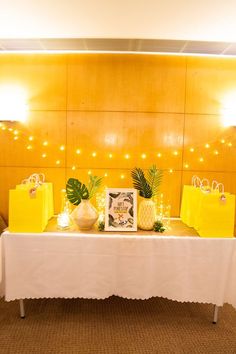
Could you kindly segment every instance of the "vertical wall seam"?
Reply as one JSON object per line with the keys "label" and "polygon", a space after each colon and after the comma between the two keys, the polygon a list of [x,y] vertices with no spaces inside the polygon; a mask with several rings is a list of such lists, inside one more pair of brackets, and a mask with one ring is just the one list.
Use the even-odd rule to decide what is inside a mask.
{"label": "vertical wall seam", "polygon": [[67,54],[66,56],[66,120],[65,135],[66,133],[65,140],[65,156],[64,154],[65,162],[65,174],[64,172],[65,180],[65,186],[66,184],[66,175],[68,166],[67,165],[67,160],[68,138],[68,84],[69,86],[68,79],[68,73],[69,69],[68,66],[69,58]]}
{"label": "vertical wall seam", "polygon": [[189,58],[185,57],[185,85],[184,102],[184,115],[183,128],[183,132],[182,149],[182,164],[181,173],[180,188],[179,205],[179,211],[181,207],[182,187],[183,183],[184,163],[184,157],[185,149],[184,151],[185,145],[185,137],[186,119],[186,104],[187,86],[187,69],[188,59]]}

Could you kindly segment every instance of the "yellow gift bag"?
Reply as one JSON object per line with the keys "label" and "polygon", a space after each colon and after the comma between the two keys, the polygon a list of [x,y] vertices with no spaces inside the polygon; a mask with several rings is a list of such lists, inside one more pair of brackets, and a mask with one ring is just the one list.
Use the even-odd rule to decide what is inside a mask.
{"label": "yellow gift bag", "polygon": [[42,232],[45,228],[47,224],[49,219],[53,214],[53,202],[52,183],[44,183],[44,176],[39,174],[33,174],[27,179],[22,182],[22,184],[16,186],[15,190],[10,190],[9,195],[9,230],[12,232]]}
{"label": "yellow gift bag", "polygon": [[235,207],[235,195],[228,193],[221,192],[218,190],[214,190],[210,193],[202,193],[201,202],[200,202],[198,218],[198,232],[200,236],[205,237],[234,237],[234,229]]}
{"label": "yellow gift bag", "polygon": [[203,200],[205,195],[209,195],[208,194],[213,192],[218,191],[218,182],[214,181],[216,180],[213,181],[211,187],[209,180],[205,178],[204,177],[201,181],[199,190],[198,199],[195,208],[193,216],[193,222],[191,226],[195,228],[195,230],[198,230],[199,228],[199,222],[201,219],[201,212],[202,200]]}
{"label": "yellow gift bag", "polygon": [[181,208],[180,217],[183,222],[189,226],[193,226],[195,218],[196,206],[197,208],[199,197],[200,199],[200,189],[201,181],[199,177],[195,176],[193,176],[192,181],[192,185],[184,185],[182,197]]}

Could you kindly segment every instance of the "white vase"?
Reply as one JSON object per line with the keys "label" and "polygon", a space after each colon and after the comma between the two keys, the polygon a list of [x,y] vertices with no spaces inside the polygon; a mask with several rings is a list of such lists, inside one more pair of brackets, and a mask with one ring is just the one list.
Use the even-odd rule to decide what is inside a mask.
{"label": "white vase", "polygon": [[152,230],[153,228],[153,226],[156,220],[156,210],[154,201],[150,199],[143,199],[140,203],[138,213],[138,227],[143,230]]}
{"label": "white vase", "polygon": [[98,214],[96,210],[93,206],[88,199],[82,199],[80,203],[73,211],[71,215],[75,222],[78,226],[80,230],[90,230],[93,226],[97,220],[98,216]]}

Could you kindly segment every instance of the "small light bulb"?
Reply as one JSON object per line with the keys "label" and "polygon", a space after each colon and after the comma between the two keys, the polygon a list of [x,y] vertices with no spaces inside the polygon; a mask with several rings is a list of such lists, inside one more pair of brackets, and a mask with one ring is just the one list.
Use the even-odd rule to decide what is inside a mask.
{"label": "small light bulb", "polygon": [[65,146],[63,145],[61,145],[60,148],[61,151],[64,151],[65,150]]}
{"label": "small light bulb", "polygon": [[169,169],[169,173],[173,173],[173,169]]}
{"label": "small light bulb", "polygon": [[158,153],[157,156],[159,158],[163,155],[160,153]]}
{"label": "small light bulb", "polygon": [[232,147],[232,143],[230,141],[227,145],[230,147]]}
{"label": "small light bulb", "polygon": [[189,168],[189,164],[186,163],[184,166],[185,168]]}
{"label": "small light bulb", "polygon": [[3,125],[1,128],[2,130],[6,130],[6,127]]}
{"label": "small light bulb", "polygon": [[14,130],[13,134],[16,135],[20,134],[19,133],[18,130]]}
{"label": "small light bulb", "polygon": [[219,153],[218,150],[215,150],[214,153],[216,155],[220,154]]}
{"label": "small light bulb", "polygon": [[43,144],[43,146],[48,146],[48,141],[44,141]]}
{"label": "small light bulb", "polygon": [[58,165],[62,162],[59,160],[57,160],[56,163]]}
{"label": "small light bulb", "polygon": [[88,172],[88,175],[91,175],[92,173],[92,171],[90,169]]}
{"label": "small light bulb", "polygon": [[43,153],[42,156],[42,158],[46,158],[47,154],[45,153]]}
{"label": "small light bulb", "polygon": [[199,160],[201,162],[205,161],[204,160],[203,157],[200,157]]}
{"label": "small light bulb", "polygon": [[174,151],[173,153],[176,157],[178,155],[178,151]]}
{"label": "small light bulb", "polygon": [[108,175],[108,173],[106,173],[105,172],[104,177],[107,177]]}
{"label": "small light bulb", "polygon": [[76,166],[72,166],[72,169],[73,171],[76,170]]}
{"label": "small light bulb", "polygon": [[8,128],[8,131],[13,131],[13,128]]}
{"label": "small light bulb", "polygon": [[221,139],[220,141],[223,145],[225,143],[225,139]]}
{"label": "small light bulb", "polygon": [[123,179],[125,178],[125,175],[123,174],[121,174],[120,178]]}
{"label": "small light bulb", "polygon": [[190,148],[190,152],[194,152],[194,148]]}
{"label": "small light bulb", "polygon": [[111,152],[108,156],[110,157],[108,158],[112,158],[113,156],[113,154]]}
{"label": "small light bulb", "polygon": [[31,150],[32,149],[32,145],[28,145],[27,148],[27,150]]}
{"label": "small light bulb", "polygon": [[125,159],[129,159],[130,157],[130,155],[129,154],[125,154],[124,158],[125,156]]}
{"label": "small light bulb", "polygon": [[208,148],[206,149],[210,148],[210,144],[206,143],[208,144],[205,144],[205,148]]}
{"label": "small light bulb", "polygon": [[81,152],[80,148],[79,150],[78,148],[76,151],[76,154],[80,154]]}
{"label": "small light bulb", "polygon": [[142,159],[146,159],[146,157],[147,157],[145,153],[144,152],[141,156]]}
{"label": "small light bulb", "polygon": [[33,135],[32,137],[31,135],[28,140],[31,141],[35,140],[34,139]]}
{"label": "small light bulb", "polygon": [[92,157],[96,157],[97,155],[96,151],[95,153],[94,151],[92,154]]}
{"label": "small light bulb", "polygon": [[14,136],[14,140],[18,140],[18,136]]}

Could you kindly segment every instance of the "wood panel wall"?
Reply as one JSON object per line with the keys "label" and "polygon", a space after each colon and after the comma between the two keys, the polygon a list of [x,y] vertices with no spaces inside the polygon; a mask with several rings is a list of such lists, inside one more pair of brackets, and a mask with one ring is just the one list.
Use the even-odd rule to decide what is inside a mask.
{"label": "wood panel wall", "polygon": [[[66,179],[73,176],[86,182],[90,171],[95,174],[104,175],[104,185],[111,187],[131,187],[130,169],[136,165],[145,169],[154,163],[165,171],[162,189],[165,201],[171,204],[173,216],[179,216],[182,185],[190,182],[193,174],[223,182],[227,191],[236,193],[236,128],[223,128],[221,116],[222,100],[224,95],[236,89],[236,59],[199,57],[111,54],[94,54],[14,55],[0,55],[0,84],[16,84],[25,88],[29,96],[29,116],[26,124],[7,123],[0,130],[0,212],[6,219],[8,214],[8,190],[33,172],[43,172],[48,180],[54,183],[56,213],[60,208],[60,190],[65,187]],[[14,128],[19,131],[18,140],[14,140]],[[42,145],[47,140],[48,146]]]}

